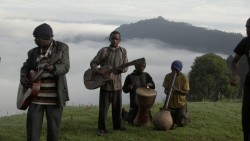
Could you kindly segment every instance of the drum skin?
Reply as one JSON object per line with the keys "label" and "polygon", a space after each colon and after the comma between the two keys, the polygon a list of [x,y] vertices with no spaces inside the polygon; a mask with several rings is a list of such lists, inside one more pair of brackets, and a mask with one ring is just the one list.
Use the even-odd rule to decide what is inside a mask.
{"label": "drum skin", "polygon": [[151,109],[155,101],[156,95],[156,91],[152,89],[148,88],[137,88],[136,91],[136,102],[139,108],[142,108],[146,110]]}
{"label": "drum skin", "polygon": [[161,108],[159,112],[157,113],[156,114],[153,119],[153,124],[155,129],[161,131],[165,131],[170,129],[173,123],[172,116],[171,117],[171,112],[169,110]]}
{"label": "drum skin", "polygon": [[136,91],[136,101],[138,108],[138,112],[136,117],[134,121],[134,124],[138,126],[151,126],[152,118],[152,116],[150,110],[152,107],[155,101],[156,95],[157,92],[155,90],[148,88],[137,88]]}

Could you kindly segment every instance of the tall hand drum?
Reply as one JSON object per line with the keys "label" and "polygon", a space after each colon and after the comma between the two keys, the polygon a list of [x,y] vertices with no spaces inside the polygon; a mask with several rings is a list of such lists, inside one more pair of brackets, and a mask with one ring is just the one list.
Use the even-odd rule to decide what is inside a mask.
{"label": "tall hand drum", "polygon": [[152,118],[150,110],[154,104],[157,93],[155,90],[148,88],[141,87],[136,89],[136,102],[139,109],[136,117],[134,121],[134,124],[138,126],[150,126],[152,121]]}

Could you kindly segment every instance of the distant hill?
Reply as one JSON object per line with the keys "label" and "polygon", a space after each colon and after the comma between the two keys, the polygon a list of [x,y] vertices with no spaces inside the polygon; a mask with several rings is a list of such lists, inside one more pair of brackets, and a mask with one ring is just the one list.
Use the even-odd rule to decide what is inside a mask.
{"label": "distant hill", "polygon": [[136,38],[150,38],[157,39],[166,43],[172,44],[177,48],[185,49],[197,52],[205,53],[209,52],[226,54],[227,55],[233,54],[233,50],[238,43],[243,37],[240,33],[231,33],[225,32],[218,30],[201,27],[197,27],[187,23],[181,22],[177,22],[169,21],[160,16],[158,18],[142,20],[135,23],[125,24],[122,25],[115,30],[117,30],[122,33],[123,40],[131,39]]}

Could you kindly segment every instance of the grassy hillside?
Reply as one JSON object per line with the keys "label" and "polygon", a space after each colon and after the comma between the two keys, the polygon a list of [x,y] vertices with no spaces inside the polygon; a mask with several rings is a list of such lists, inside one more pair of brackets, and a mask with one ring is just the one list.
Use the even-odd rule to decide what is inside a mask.
{"label": "grassy hillside", "polygon": [[[110,132],[104,136],[96,136],[97,127],[98,107],[94,106],[88,106],[66,107],[64,112],[60,137],[60,141],[102,141],[106,140],[113,141],[164,141],[168,140],[173,141],[238,141],[242,140],[241,117],[241,102],[191,102],[188,106],[192,122],[188,126],[175,129],[177,130],[161,131],[157,131],[152,128],[154,127],[137,127],[123,123],[128,129],[128,131],[112,131],[111,108],[108,117],[107,126]],[[3,117],[0,118],[0,141],[26,141],[26,136],[25,126],[26,122],[26,114],[25,114]],[[152,114],[159,112],[159,108],[164,104],[156,104],[152,109]],[[46,141],[46,126],[45,124],[42,133],[41,141]]]}

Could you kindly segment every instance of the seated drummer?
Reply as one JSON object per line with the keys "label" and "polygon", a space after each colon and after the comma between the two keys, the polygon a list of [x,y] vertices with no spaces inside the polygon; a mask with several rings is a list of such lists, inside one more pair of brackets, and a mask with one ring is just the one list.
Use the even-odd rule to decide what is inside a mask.
{"label": "seated drummer", "polygon": [[172,62],[171,67],[172,72],[166,74],[163,84],[164,89],[165,88],[164,92],[167,94],[168,94],[169,84],[170,84],[172,80],[172,76],[174,73],[178,73],[177,74],[173,88],[172,94],[169,100],[169,104],[168,107],[171,111],[171,115],[173,119],[173,124],[171,128],[170,129],[172,130],[176,128],[177,127],[182,127],[187,125],[190,121],[189,112],[188,114],[187,107],[187,101],[186,97],[189,92],[190,88],[189,85],[189,81],[187,77],[181,72],[183,66],[181,61],[177,60],[176,60]]}
{"label": "seated drummer", "polygon": [[[155,89],[155,84],[151,76],[146,72],[144,72],[144,70],[146,67],[146,62],[144,63],[135,65],[135,69],[131,74],[127,75],[127,76],[124,83],[123,88],[122,88],[124,93],[130,93],[130,106],[129,113],[124,107],[122,110],[122,118],[129,123],[133,124],[136,117],[138,111],[138,107],[136,103],[136,89],[140,87],[145,87],[153,89]],[[152,119],[152,116],[151,117]]]}

